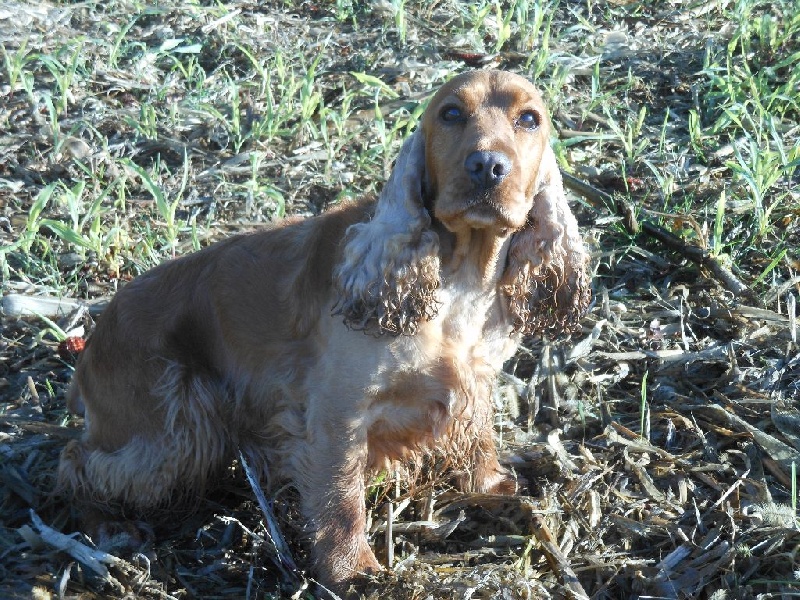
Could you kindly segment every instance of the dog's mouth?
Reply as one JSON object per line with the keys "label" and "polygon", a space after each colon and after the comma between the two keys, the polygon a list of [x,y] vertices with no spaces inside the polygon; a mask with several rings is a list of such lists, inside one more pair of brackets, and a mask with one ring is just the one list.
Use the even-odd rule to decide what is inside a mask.
{"label": "dog's mouth", "polygon": [[513,207],[521,203],[509,201],[505,194],[500,194],[498,190],[491,192],[476,193],[466,201],[466,205],[460,215],[460,219],[471,227],[476,228],[483,228],[498,227],[504,229],[516,229],[524,225],[526,211],[514,211]]}
{"label": "dog's mouth", "polygon": [[516,194],[507,189],[499,188],[488,190],[471,189],[467,190],[450,188],[438,195],[430,189],[423,189],[423,199],[425,207],[433,218],[441,222],[450,230],[460,229],[466,227],[474,229],[489,229],[516,230],[524,226],[529,206],[522,194]]}
{"label": "dog's mouth", "polygon": [[460,219],[474,228],[486,228],[495,226],[499,226],[505,228],[509,228],[512,224],[509,216],[502,206],[493,202],[479,201],[481,202],[470,203],[464,210]]}

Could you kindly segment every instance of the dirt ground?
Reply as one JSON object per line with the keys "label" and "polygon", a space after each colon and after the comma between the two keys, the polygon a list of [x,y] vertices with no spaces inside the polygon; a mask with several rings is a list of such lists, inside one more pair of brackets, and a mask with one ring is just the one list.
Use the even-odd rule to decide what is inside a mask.
{"label": "dirt ground", "polygon": [[[19,246],[37,196],[51,183],[88,181],[87,195],[114,179],[123,159],[143,168],[164,165],[158,185],[172,193],[189,179],[176,211],[178,221],[202,223],[199,245],[289,214],[313,215],[340,197],[379,190],[399,141],[429,93],[455,72],[482,67],[505,68],[534,78],[548,99],[557,135],[555,148],[567,175],[570,200],[592,252],[594,301],[579,333],[562,340],[528,339],[497,384],[498,438],[503,459],[531,484],[527,495],[509,498],[458,493],[443,486],[413,490],[383,481],[370,490],[372,541],[385,561],[387,506],[391,506],[394,567],[361,590],[366,598],[784,599],[800,596],[800,530],[798,526],[796,466],[800,461],[800,365],[795,326],[798,230],[797,176],[789,169],[770,191],[786,201],[771,208],[766,233],[748,234],[754,207],[731,161],[744,152],[722,119],[710,56],[718,56],[736,34],[732,2],[548,3],[543,27],[509,29],[510,41],[502,43],[502,3],[489,3],[484,19],[459,2],[407,3],[402,23],[388,2],[354,6],[341,2],[227,2],[224,7],[167,1],[147,10],[135,3],[10,3],[0,8],[0,35],[7,62],[0,84],[0,230],[4,299],[0,343],[0,593],[3,598],[309,598],[312,592],[301,573],[278,569],[260,509],[238,465],[214,493],[162,525],[136,555],[94,545],[77,531],[77,518],[65,500],[51,493],[60,448],[80,432],[81,420],[68,416],[63,399],[75,359],[51,328],[90,330],[95,310],[63,310],[48,321],[11,311],[10,295],[101,299],[155,261],[191,250],[193,241],[185,226],[172,245],[133,244],[130,256],[78,252],[51,232],[52,249],[34,244],[26,254]],[[200,44],[196,61],[210,78],[235,80],[248,128],[266,111],[264,97],[245,85],[267,76],[253,67],[252,55],[283,54],[299,80],[313,81],[316,107],[302,126],[302,103],[266,146],[237,133],[230,113],[215,121],[201,104],[187,109],[162,59],[133,61],[114,40],[139,40],[144,47]],[[61,133],[54,138],[47,103],[34,110],[22,85],[10,86],[10,55],[26,47],[69,64],[71,54],[56,51],[68,40],[82,40],[81,53],[108,39],[91,77],[72,87],[63,111],[51,103]],[[269,499],[292,555],[302,569],[307,549],[291,489]],[[152,195],[142,183],[128,198],[120,220],[160,225]],[[169,127],[157,119],[152,135],[144,135],[148,103],[156,97],[167,115],[172,102],[184,114]],[[343,127],[321,137],[320,105],[338,109],[351,102]],[[779,79],[800,46],[795,36],[765,60]],[[60,79],[42,66],[32,90],[57,89]],[[783,141],[797,144],[796,111],[784,113]],[[715,229],[721,193],[728,201],[723,234]],[[792,16],[759,3],[752,18]],[[384,150],[376,121],[395,131]],[[693,113],[705,121],[705,137],[693,135]],[[67,208],[48,206],[46,216],[66,219]]]}

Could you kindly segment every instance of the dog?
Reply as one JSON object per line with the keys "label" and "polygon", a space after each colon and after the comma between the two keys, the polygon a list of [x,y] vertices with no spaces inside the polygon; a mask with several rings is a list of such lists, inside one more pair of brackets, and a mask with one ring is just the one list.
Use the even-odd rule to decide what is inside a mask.
{"label": "dog", "polygon": [[452,458],[453,481],[466,492],[515,493],[515,477],[499,464],[493,437],[493,387],[498,372],[525,335],[552,335],[575,330],[591,299],[586,250],[566,200],[556,159],[549,145],[551,129],[542,97],[527,79],[509,72],[481,70],[457,75],[434,94],[415,132],[405,142],[379,199],[346,203],[319,216],[228,239],[155,268],[126,285],[106,308],[77,363],[67,402],[70,409],[85,416],[85,433],[64,448],[59,465],[59,483],[84,507],[121,505],[142,509],[169,506],[186,493],[201,494],[241,451],[265,482],[290,481],[297,490],[312,539],[311,565],[321,584],[343,590],[359,575],[381,570],[365,534],[365,476],[394,461],[419,462],[430,452]]}

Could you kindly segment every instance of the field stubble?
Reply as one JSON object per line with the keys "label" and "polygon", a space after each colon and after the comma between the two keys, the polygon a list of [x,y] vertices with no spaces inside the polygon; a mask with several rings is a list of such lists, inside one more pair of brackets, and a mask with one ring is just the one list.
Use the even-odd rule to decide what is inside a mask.
{"label": "field stubble", "polygon": [[[553,142],[563,169],[584,184],[573,203],[593,252],[595,300],[581,333],[568,340],[528,340],[498,385],[498,433],[505,459],[531,483],[531,497],[495,498],[424,488],[411,495],[388,475],[372,487],[372,529],[378,548],[385,546],[387,507],[391,507],[395,569],[363,591],[373,598],[646,598],[788,598],[800,593],[796,464],[800,463],[800,418],[795,296],[798,290],[800,8],[796,1],[637,2],[389,2],[142,3],[124,0],[101,3],[6,2],[0,9],[0,260],[4,309],[0,356],[0,593],[5,597],[269,597],[292,579],[275,568],[259,510],[239,473],[136,557],[118,557],[113,547],[93,549],[86,538],[57,536],[75,530],[75,514],[50,492],[59,450],[81,425],[63,407],[76,338],[89,333],[96,310],[35,304],[38,316],[18,314],[16,301],[45,297],[100,299],[153,264],[287,215],[314,215],[337,201],[379,189],[401,140],[413,127],[429,93],[456,71],[485,66],[509,69],[534,78],[549,102],[557,135]],[[288,490],[273,499],[277,519],[301,565],[305,544]]]}

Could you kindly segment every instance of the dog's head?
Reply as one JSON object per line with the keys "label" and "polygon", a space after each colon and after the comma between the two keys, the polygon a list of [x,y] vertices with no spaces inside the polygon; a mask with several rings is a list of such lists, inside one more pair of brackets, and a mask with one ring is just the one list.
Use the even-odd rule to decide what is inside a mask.
{"label": "dog's head", "polygon": [[496,228],[516,231],[525,225],[536,194],[540,170],[551,165],[542,161],[544,155],[551,152],[549,146],[550,126],[540,94],[527,79],[511,73],[499,71],[474,71],[457,76],[442,87],[433,97],[424,115],[422,124],[425,140],[425,193],[434,216],[452,231],[467,228]]}
{"label": "dog's head", "polygon": [[431,227],[431,217],[454,233],[468,229],[488,229],[498,236],[512,236],[499,289],[507,297],[514,329],[527,333],[549,333],[572,329],[589,303],[589,280],[586,271],[587,259],[575,220],[567,204],[556,159],[549,145],[550,125],[542,99],[532,83],[520,76],[500,71],[472,71],[453,78],[433,96],[417,130],[406,140],[371,221],[353,226],[348,233],[345,255],[334,277],[340,295],[336,308],[352,327],[396,334],[415,333],[418,323],[436,315],[436,289],[440,284],[439,239]]}

